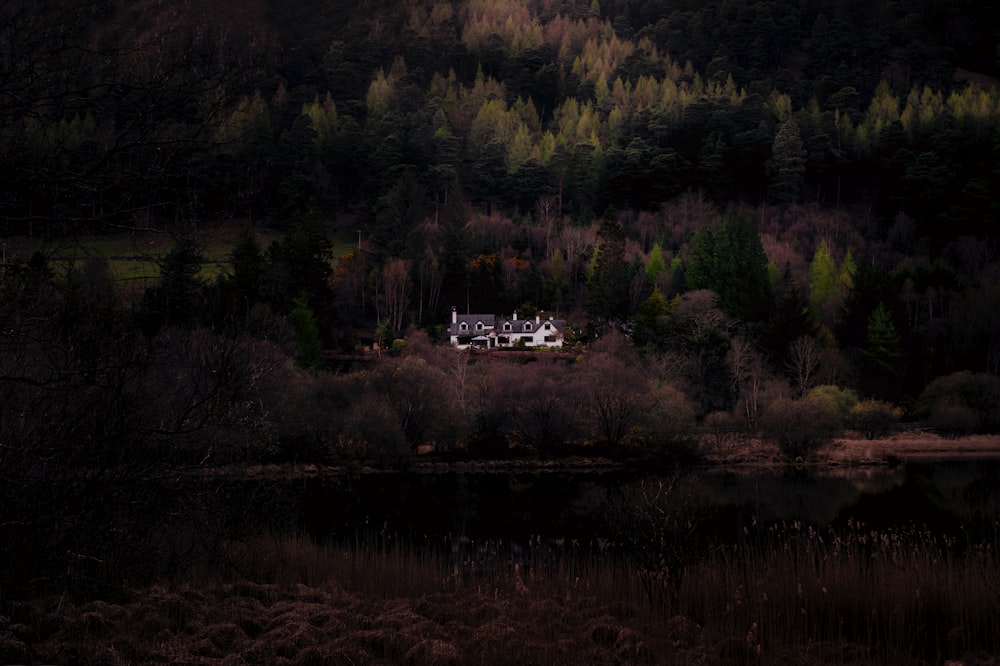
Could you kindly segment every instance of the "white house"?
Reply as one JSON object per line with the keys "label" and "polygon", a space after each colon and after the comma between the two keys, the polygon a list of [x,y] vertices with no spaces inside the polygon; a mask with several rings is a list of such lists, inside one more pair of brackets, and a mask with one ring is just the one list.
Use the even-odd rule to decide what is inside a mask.
{"label": "white house", "polygon": [[451,323],[449,328],[450,340],[453,345],[461,349],[474,348],[490,349],[500,347],[512,347],[520,343],[530,347],[562,347],[564,338],[565,321],[551,318],[543,319],[539,314],[533,319],[518,319],[516,310],[509,319],[485,314],[459,314],[453,306]]}

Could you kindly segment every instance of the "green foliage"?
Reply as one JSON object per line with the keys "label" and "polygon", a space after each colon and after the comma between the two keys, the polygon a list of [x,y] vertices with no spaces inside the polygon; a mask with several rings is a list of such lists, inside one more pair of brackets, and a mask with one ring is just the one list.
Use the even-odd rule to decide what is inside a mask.
{"label": "green foliage", "polygon": [[320,338],[319,329],[314,314],[307,301],[303,296],[294,301],[294,306],[289,316],[294,336],[297,363],[300,367],[313,369],[321,367],[323,362],[322,355],[323,346]]}
{"label": "green foliage", "polygon": [[199,277],[204,261],[202,246],[192,236],[180,236],[160,262],[160,279],[157,285],[146,290],[140,313],[140,319],[145,333],[152,336],[163,326],[193,326],[200,323],[206,308],[206,283]]}
{"label": "green foliage", "polygon": [[822,309],[823,305],[837,292],[838,282],[837,268],[830,254],[829,248],[824,238],[815,251],[810,267],[810,278],[809,282],[810,292],[810,302],[817,311]]}
{"label": "green foliage", "polygon": [[817,328],[814,313],[804,293],[792,274],[790,266],[786,264],[776,289],[777,303],[775,310],[768,322],[767,329],[768,348],[776,359],[786,359],[791,345],[795,340],[816,336]]}
{"label": "green foliage", "polygon": [[664,273],[667,269],[659,243],[654,243],[644,269],[647,284],[651,286],[655,286],[660,275]]}
{"label": "green foliage", "polygon": [[658,287],[655,287],[653,293],[640,304],[634,319],[633,339],[637,347],[641,349],[649,345],[655,345],[660,332],[667,324],[662,319],[672,312],[672,304],[664,298]]}
{"label": "green foliage", "polygon": [[858,403],[851,407],[848,417],[848,426],[857,431],[864,437],[870,440],[883,438],[891,432],[897,421],[896,411],[890,403],[877,400],[867,400]]}
{"label": "green foliage", "polygon": [[595,250],[592,272],[588,279],[587,288],[587,311],[589,324],[595,332],[602,333],[617,324],[625,321],[629,314],[628,286],[630,281],[629,266],[625,259],[625,234],[619,221],[607,215],[602,222],[598,234],[598,244]]}
{"label": "green foliage", "polygon": [[798,124],[792,119],[788,119],[780,125],[774,139],[771,157],[767,164],[769,182],[768,191],[772,200],[781,204],[790,204],[799,201],[804,180],[807,153],[803,145]]}
{"label": "green foliage", "polygon": [[806,394],[806,398],[822,403],[827,410],[836,414],[841,424],[845,423],[854,407],[858,404],[858,396],[852,389],[826,384],[811,388]]}
{"label": "green foliage", "polygon": [[756,222],[742,213],[723,216],[715,226],[699,231],[692,242],[691,256],[685,274],[687,285],[692,289],[708,289],[716,293],[721,307],[729,315],[742,320],[753,322],[762,321],[771,315],[773,308],[773,295],[768,274],[768,261],[762,245]]}
{"label": "green foliage", "polygon": [[865,350],[866,356],[874,365],[876,369],[889,376],[899,376],[902,372],[901,364],[904,358],[901,340],[891,315],[884,302],[880,302],[869,318]]}

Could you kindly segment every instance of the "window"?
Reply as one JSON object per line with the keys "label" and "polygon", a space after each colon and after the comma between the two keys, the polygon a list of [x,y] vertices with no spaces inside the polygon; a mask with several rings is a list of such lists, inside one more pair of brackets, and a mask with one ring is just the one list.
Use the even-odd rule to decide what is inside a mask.
{"label": "window", "polygon": [[511,331],[511,324],[509,323],[505,323],[503,326],[503,330],[506,331]]}
{"label": "window", "polygon": [[530,331],[532,330],[532,326],[530,322],[526,322],[524,325],[524,330],[526,331]]}
{"label": "window", "polygon": [[468,330],[468,326],[466,322],[462,322],[459,326],[459,330],[464,331]]}
{"label": "window", "polygon": [[544,330],[549,330],[551,329],[551,325],[548,323],[544,324]]}
{"label": "window", "polygon": [[476,326],[476,330],[478,331],[482,331],[484,328],[484,324],[481,322],[477,322]]}

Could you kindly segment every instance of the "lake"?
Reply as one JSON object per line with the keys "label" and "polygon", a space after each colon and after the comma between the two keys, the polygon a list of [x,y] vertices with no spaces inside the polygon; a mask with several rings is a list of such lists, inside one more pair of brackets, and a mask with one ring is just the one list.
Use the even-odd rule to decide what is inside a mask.
{"label": "lake", "polygon": [[663,514],[673,520],[692,524],[702,538],[728,543],[742,539],[750,529],[797,522],[820,528],[862,523],[872,529],[925,528],[937,533],[974,539],[996,538],[1000,516],[1000,465],[997,461],[950,461],[885,467],[700,469],[677,475],[641,474],[621,471],[585,472],[449,473],[422,474],[392,473],[361,475],[318,476],[301,481],[294,511],[296,528],[320,541],[350,541],[363,534],[381,534],[418,545],[457,539],[527,543],[539,537],[548,541],[585,543],[620,537],[621,522],[630,522],[630,513]]}

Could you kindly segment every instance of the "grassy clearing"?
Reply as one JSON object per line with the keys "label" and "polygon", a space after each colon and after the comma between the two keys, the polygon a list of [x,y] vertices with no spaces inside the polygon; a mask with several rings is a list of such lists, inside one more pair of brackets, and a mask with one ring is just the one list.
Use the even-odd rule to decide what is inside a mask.
{"label": "grassy clearing", "polygon": [[[306,538],[263,536],[248,542],[231,543],[178,580],[127,594],[124,600],[73,605],[62,599],[34,604],[28,614],[35,618],[35,654],[45,660],[112,663],[153,662],[225,663],[618,664],[718,663],[834,664],[994,663],[1000,641],[1000,563],[994,544],[966,548],[918,531],[876,533],[855,524],[846,532],[823,534],[794,525],[775,528],[741,545],[711,554],[686,572],[674,607],[656,589],[663,580],[598,547],[570,547],[556,559],[541,541],[526,550],[493,545],[486,559],[481,551],[413,549],[380,539],[339,546],[317,544]],[[18,638],[11,627],[0,627],[0,659],[17,658]]]}
{"label": "grassy clearing", "polygon": [[[159,261],[174,246],[175,234],[168,232],[146,231],[99,236],[88,236],[50,240],[15,237],[4,239],[5,261],[9,264],[27,260],[37,250],[49,257],[54,269],[66,262],[78,262],[91,256],[107,259],[112,277],[125,288],[141,288],[153,283],[159,278]],[[202,246],[205,258],[200,278],[212,281],[226,271],[231,251],[244,226],[236,222],[218,225],[207,225],[192,234]],[[336,260],[356,249],[357,237],[349,232],[331,233],[332,259]],[[263,250],[272,242],[281,240],[284,235],[280,232],[262,228],[255,231],[258,242]]]}

